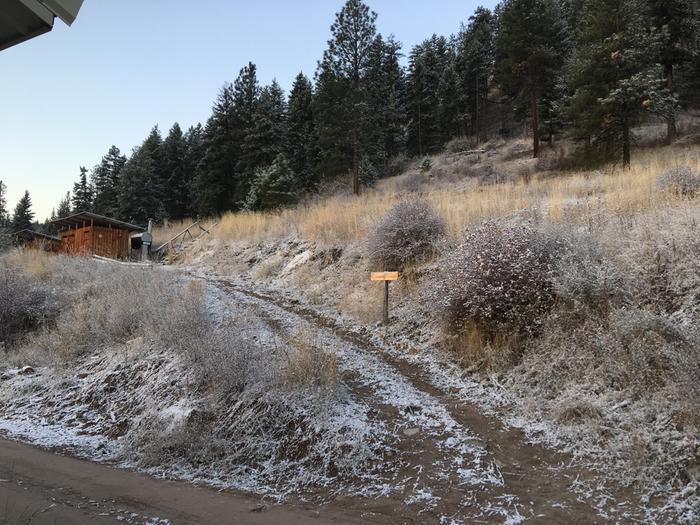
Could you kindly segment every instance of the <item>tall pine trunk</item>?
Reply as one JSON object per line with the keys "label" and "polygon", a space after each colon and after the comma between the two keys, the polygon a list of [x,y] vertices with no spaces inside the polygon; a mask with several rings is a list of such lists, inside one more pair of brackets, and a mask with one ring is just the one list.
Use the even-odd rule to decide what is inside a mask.
{"label": "tall pine trunk", "polygon": [[631,166],[631,141],[629,123],[625,120],[622,126],[622,137],[623,159],[623,169],[629,170]]}
{"label": "tall pine trunk", "polygon": [[421,158],[423,154],[422,133],[422,120],[421,103],[419,100],[418,107],[418,144],[419,156],[421,156]]}
{"label": "tall pine trunk", "polygon": [[[667,118],[667,130],[666,143],[670,144],[676,139],[677,135],[676,116],[673,114]],[[667,86],[669,91],[673,92],[673,65],[668,63],[665,67],[665,74],[667,81]]]}
{"label": "tall pine trunk", "polygon": [[533,145],[533,158],[539,158],[540,148],[539,125],[538,98],[534,91],[531,96],[531,111],[532,123]]}
{"label": "tall pine trunk", "polygon": [[475,92],[475,111],[474,120],[475,134],[477,145],[480,139],[479,104],[479,79],[477,73],[476,77]]}
{"label": "tall pine trunk", "polygon": [[359,171],[358,146],[358,137],[357,128],[354,128],[352,133],[353,147],[353,157],[352,161],[353,165],[352,181],[353,187],[353,194],[357,196],[360,194]]}

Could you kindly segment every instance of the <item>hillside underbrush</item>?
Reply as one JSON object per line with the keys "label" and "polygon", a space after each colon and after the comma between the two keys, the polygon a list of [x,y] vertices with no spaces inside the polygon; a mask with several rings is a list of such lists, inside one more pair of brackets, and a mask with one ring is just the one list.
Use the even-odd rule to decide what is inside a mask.
{"label": "hillside underbrush", "polygon": [[[342,313],[369,330],[378,330],[383,291],[368,280],[370,270],[401,269],[406,277],[392,286],[392,325],[377,335],[387,341],[397,340],[411,355],[437,347],[481,381],[492,383],[499,399],[508,399],[505,419],[527,431],[532,439],[557,444],[583,461],[592,461],[609,476],[663,502],[679,516],[692,516],[700,506],[692,494],[700,489],[700,400],[697,386],[700,381],[700,205],[695,187],[700,167],[700,149],[680,146],[641,151],[628,172],[612,165],[593,171],[538,171],[538,166],[520,155],[516,143],[490,155],[488,150],[455,155],[455,151],[409,167],[403,175],[383,180],[359,199],[344,194],[321,198],[279,212],[224,215],[211,240],[194,248],[189,263],[215,272],[250,273],[258,286],[297,292],[312,304]],[[407,243],[397,245],[393,269],[382,265],[393,253],[374,261],[366,247],[385,223],[399,225],[390,231],[400,235],[411,227],[404,218],[390,223],[393,208],[403,201],[430,208],[445,225],[445,238],[425,256],[401,263]],[[377,245],[391,248],[391,235]],[[273,261],[267,272],[256,273]]]}
{"label": "hillside underbrush", "polygon": [[[88,455],[111,452],[113,458],[152,472],[180,478],[195,479],[280,496],[290,492],[365,475],[376,458],[377,436],[369,423],[363,424],[365,413],[341,389],[337,356],[304,332],[283,341],[251,309],[228,301],[201,282],[156,267],[137,267],[24,251],[0,259],[0,279],[3,287],[2,316],[12,315],[12,326],[4,326],[7,336],[0,364],[0,422],[35,421],[38,436],[47,420],[64,426],[68,435],[94,436],[96,446]],[[31,403],[21,393],[32,392]]]}

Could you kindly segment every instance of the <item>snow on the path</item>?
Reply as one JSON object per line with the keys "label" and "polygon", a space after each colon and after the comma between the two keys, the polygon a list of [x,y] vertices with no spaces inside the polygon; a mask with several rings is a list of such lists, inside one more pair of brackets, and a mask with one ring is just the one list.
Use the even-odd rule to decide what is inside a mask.
{"label": "snow on the path", "polygon": [[[309,324],[306,320],[268,301],[256,298],[227,286],[226,293],[234,296],[238,302],[258,307],[290,334],[302,328],[314,330],[315,343],[320,347],[338,352],[341,357],[341,370],[357,379],[360,384],[372,390],[373,396],[380,404],[393,407],[400,416],[394,429],[395,434],[415,428],[429,436],[436,444],[441,456],[429,471],[428,478],[422,481],[427,485],[440,485],[452,473],[458,475],[458,484],[464,492],[464,507],[472,504],[470,488],[503,487],[503,479],[494,463],[488,459],[488,452],[478,437],[454,419],[447,408],[433,396],[416,388],[403,375],[367,350],[340,339],[332,330]],[[486,508],[478,511],[479,516],[502,516],[505,523],[521,523],[523,519],[521,512],[522,506],[513,494],[493,499]],[[425,488],[419,488],[406,502],[432,505],[436,498]],[[457,517],[451,517],[452,523],[461,523]]]}

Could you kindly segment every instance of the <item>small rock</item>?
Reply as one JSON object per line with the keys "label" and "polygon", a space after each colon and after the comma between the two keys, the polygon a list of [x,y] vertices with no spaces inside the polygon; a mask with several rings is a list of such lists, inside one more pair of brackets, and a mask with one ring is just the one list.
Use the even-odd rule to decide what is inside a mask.
{"label": "small rock", "polygon": [[89,376],[89,373],[87,372],[81,372],[77,374],[77,376],[79,379],[83,379]]}
{"label": "small rock", "polygon": [[417,435],[419,432],[419,428],[408,428],[403,431],[404,435],[411,437]]}
{"label": "small rock", "polygon": [[30,375],[35,373],[35,369],[30,366],[24,366],[24,367],[20,369],[18,373],[21,375]]}

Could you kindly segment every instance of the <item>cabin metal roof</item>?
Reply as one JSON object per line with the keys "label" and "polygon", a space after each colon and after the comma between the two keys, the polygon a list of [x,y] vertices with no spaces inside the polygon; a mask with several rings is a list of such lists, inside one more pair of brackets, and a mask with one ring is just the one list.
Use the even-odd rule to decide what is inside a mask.
{"label": "cabin metal roof", "polygon": [[62,218],[55,219],[49,222],[61,227],[70,228],[81,228],[90,225],[91,223],[95,226],[110,227],[119,229],[123,229],[131,231],[143,231],[146,229],[140,226],[107,217],[90,212],[81,212]]}

